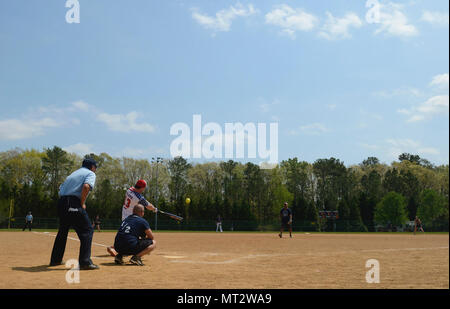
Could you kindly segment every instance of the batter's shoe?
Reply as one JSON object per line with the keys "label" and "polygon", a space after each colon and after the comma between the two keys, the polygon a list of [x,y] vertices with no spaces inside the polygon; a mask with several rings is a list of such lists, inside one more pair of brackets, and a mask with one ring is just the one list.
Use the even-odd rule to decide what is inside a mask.
{"label": "batter's shoe", "polygon": [[135,255],[131,257],[130,262],[130,263],[140,266],[144,266],[143,262],[142,262],[141,258]]}
{"label": "batter's shoe", "polygon": [[115,264],[122,265],[124,264],[123,257],[121,254],[117,254],[119,255],[116,255],[114,260],[115,262]]}
{"label": "batter's shoe", "polygon": [[49,265],[50,267],[62,265],[65,265],[65,263],[61,261],[62,262],[51,262]]}

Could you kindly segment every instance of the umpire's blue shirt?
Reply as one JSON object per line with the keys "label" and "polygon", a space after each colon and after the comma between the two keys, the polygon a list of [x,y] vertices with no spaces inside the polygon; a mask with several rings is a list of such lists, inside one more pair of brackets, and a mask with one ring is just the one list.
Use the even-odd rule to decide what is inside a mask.
{"label": "umpire's blue shirt", "polygon": [[87,168],[83,167],[70,174],[67,178],[64,183],[60,187],[59,196],[76,196],[81,199],[82,188],[84,184],[89,184],[91,191],[94,187],[96,178],[96,174]]}

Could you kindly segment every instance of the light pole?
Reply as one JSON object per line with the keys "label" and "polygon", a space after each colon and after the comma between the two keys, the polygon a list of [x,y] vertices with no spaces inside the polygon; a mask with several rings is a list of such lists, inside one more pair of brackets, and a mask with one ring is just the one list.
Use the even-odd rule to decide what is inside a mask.
{"label": "light pole", "polygon": [[[159,207],[157,206],[158,202],[158,192],[159,194],[158,185],[158,171],[159,163],[163,162],[163,160],[161,157],[157,157],[156,160],[153,156],[152,159],[152,163],[156,163],[156,179],[155,177],[156,184],[156,191],[155,198],[156,202],[155,203],[155,207]],[[155,232],[157,229],[157,220],[158,212],[156,212],[155,215]]]}

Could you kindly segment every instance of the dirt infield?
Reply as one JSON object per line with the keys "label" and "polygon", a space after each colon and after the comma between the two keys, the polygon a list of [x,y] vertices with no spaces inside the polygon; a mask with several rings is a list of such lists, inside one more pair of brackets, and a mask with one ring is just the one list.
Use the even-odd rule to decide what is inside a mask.
{"label": "dirt infield", "polygon": [[[152,254],[143,258],[145,266],[141,267],[132,265],[118,266],[107,253],[105,246],[113,243],[114,232],[95,232],[92,249],[92,260],[102,268],[94,271],[81,271],[79,284],[68,284],[65,279],[67,270],[64,265],[53,267],[47,267],[56,232],[0,232],[0,288],[131,288],[186,289],[275,288],[299,289],[311,288],[449,288],[449,234],[422,234],[414,236],[407,234],[318,234],[296,233],[292,239],[286,237],[280,239],[276,233],[155,233],[157,248]],[[365,279],[367,269],[364,265],[368,259],[377,259],[380,264],[380,284],[368,284]],[[78,257],[79,244],[75,233],[70,233],[65,255],[65,261]]]}

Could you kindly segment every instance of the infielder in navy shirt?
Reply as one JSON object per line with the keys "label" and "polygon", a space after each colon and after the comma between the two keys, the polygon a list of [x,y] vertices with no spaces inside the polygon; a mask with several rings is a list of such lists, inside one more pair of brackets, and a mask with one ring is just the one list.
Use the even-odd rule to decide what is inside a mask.
{"label": "infielder in navy shirt", "polygon": [[155,248],[156,244],[148,222],[142,218],[144,215],[144,206],[139,204],[133,207],[133,214],[127,217],[122,223],[115,238],[114,247],[118,253],[115,258],[115,264],[124,264],[123,259],[123,255],[132,255],[130,262],[136,265],[142,266],[144,265],[141,259],[141,257],[151,252]]}
{"label": "infielder in navy shirt", "polygon": [[290,237],[292,237],[292,211],[288,208],[288,204],[289,203],[285,202],[283,207],[280,212],[281,226],[279,237],[282,238],[282,235],[284,228],[288,229],[290,234]]}

